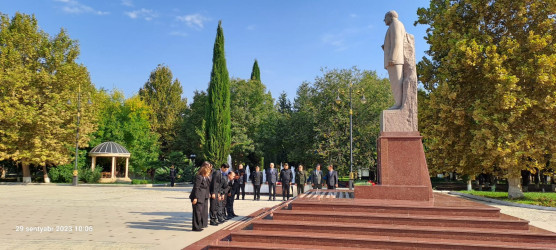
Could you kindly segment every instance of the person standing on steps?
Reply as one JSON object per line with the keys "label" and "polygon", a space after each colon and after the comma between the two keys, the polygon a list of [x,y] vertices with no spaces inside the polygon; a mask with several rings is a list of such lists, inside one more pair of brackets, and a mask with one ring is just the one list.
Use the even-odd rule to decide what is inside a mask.
{"label": "person standing on steps", "polygon": [[319,164],[317,164],[315,168],[316,169],[312,171],[310,176],[309,178],[310,180],[309,181],[311,184],[313,189],[322,189],[323,181],[323,173],[321,169],[321,165]]}
{"label": "person standing on steps", "polygon": [[276,183],[278,179],[278,173],[274,167],[274,163],[270,163],[270,167],[271,168],[267,169],[266,178],[268,186],[269,192],[269,200],[276,200]]}
{"label": "person standing on steps", "polygon": [[307,176],[305,170],[304,172],[303,167],[301,164],[298,166],[298,170],[295,176],[295,183],[297,187],[297,195],[303,194],[304,192],[304,187],[307,180]]}
{"label": "person standing on steps", "polygon": [[292,171],[289,168],[289,167],[288,163],[284,163],[284,169],[281,170],[280,175],[280,180],[282,183],[282,190],[283,200],[289,200],[290,194],[290,190],[291,184],[293,177]]}
{"label": "person standing on steps", "polygon": [[336,189],[338,186],[338,176],[336,171],[334,171],[333,166],[334,165],[329,165],[328,168],[329,172],[327,176],[327,185],[328,189]]}

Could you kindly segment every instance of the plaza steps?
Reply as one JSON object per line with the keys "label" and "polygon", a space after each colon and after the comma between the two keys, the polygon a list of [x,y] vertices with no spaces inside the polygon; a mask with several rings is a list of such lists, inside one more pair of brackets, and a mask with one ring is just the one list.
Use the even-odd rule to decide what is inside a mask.
{"label": "plaza steps", "polygon": [[215,241],[208,245],[208,249],[353,249],[526,249],[556,249],[556,233],[530,226],[528,221],[502,214],[499,209],[462,199],[442,194],[434,194],[434,201],[427,203],[407,201],[396,201],[330,198],[315,199],[310,196],[301,196],[271,211],[266,215],[253,220],[240,230],[231,231],[226,239]]}

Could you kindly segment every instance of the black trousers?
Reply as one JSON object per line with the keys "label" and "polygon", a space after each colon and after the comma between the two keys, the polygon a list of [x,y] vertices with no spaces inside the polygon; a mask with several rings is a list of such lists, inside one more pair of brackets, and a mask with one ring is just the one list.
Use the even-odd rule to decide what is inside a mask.
{"label": "black trousers", "polygon": [[271,198],[275,199],[276,195],[276,183],[270,183],[269,181],[268,185],[269,191],[269,201]]}
{"label": "black trousers", "polygon": [[171,179],[171,187],[174,187],[175,178],[173,176]]}
{"label": "black trousers", "polygon": [[327,189],[336,189],[335,185],[328,185]]}
{"label": "black trousers", "polygon": [[192,223],[192,229],[195,230],[201,230],[203,226],[202,218],[203,218],[202,212],[203,208],[203,204],[199,203],[198,203],[194,205],[193,204]]}
{"label": "black trousers", "polygon": [[261,185],[254,185],[254,198],[255,200],[259,200],[260,198],[260,191]]}
{"label": "black trousers", "polygon": [[226,207],[227,215],[229,216],[233,216],[235,214],[233,206],[234,204],[234,196],[229,196],[228,198],[227,196]]}
{"label": "black trousers", "polygon": [[291,185],[288,183],[282,183],[282,192],[283,198],[288,199],[289,199],[290,195],[290,189]]}
{"label": "black trousers", "polygon": [[208,221],[209,209],[208,211],[209,205],[209,200],[211,199],[205,199],[202,207],[202,225],[203,227],[207,227],[208,225]]}
{"label": "black trousers", "polygon": [[243,199],[245,199],[245,183],[241,184],[240,183],[239,189],[241,190],[238,190],[236,196],[237,194],[236,198],[237,197],[236,199],[239,199],[240,195],[241,192],[242,198]]}
{"label": "black trousers", "polygon": [[322,189],[322,183],[320,184],[314,184],[314,189]]}
{"label": "black trousers", "polygon": [[303,194],[304,193],[304,189],[305,185],[303,184],[296,184],[297,188],[297,195]]}
{"label": "black trousers", "polygon": [[[219,201],[218,207],[219,211],[218,212],[218,216],[219,220],[225,220],[227,216],[226,213],[226,205],[227,195],[223,200]],[[224,195],[226,195],[225,193]]]}
{"label": "black trousers", "polygon": [[211,222],[217,222],[218,220],[219,207],[218,194],[215,199],[210,198],[210,218]]}

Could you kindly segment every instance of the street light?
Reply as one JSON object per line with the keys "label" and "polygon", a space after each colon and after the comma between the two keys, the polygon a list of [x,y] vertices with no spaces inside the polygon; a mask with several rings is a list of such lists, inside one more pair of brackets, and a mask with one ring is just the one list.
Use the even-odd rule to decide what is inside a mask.
{"label": "street light", "polygon": [[[77,113],[76,128],[76,132],[75,153],[75,161],[73,175],[73,180],[72,184],[73,186],[77,186],[78,182],[78,172],[77,168],[78,162],[78,151],[79,131],[80,122],[81,110],[80,102],[81,98],[81,93],[80,84],[78,85],[77,104]],[[90,99],[89,98],[87,104],[91,106],[92,103]],[[68,105],[71,105],[71,101],[69,99],[68,101]]]}
{"label": "street light", "polygon": [[[353,85],[351,81],[349,81],[349,102],[350,108],[349,112],[350,124],[350,164],[349,185],[349,190],[353,189],[354,180],[353,167],[353,126],[352,117],[353,113],[352,106],[352,87]],[[339,91],[336,99],[336,103],[338,104],[342,103],[339,95]],[[365,94],[362,94],[361,103],[364,104],[366,103],[366,99],[364,95]]]}

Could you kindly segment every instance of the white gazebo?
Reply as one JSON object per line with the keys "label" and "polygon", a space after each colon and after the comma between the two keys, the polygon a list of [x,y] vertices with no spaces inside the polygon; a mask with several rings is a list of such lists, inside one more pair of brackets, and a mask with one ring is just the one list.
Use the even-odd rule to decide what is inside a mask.
{"label": "white gazebo", "polygon": [[[129,151],[119,144],[114,142],[105,142],[98,145],[91,150],[88,155],[92,157],[92,162],[91,169],[94,171],[96,164],[96,157],[112,157],[111,172],[102,172],[100,182],[108,183],[113,182],[119,181],[124,182],[130,182],[131,180],[128,176],[128,172],[130,153]],[[116,157],[122,157],[126,158],[125,171],[125,175],[122,177],[116,170]]]}

